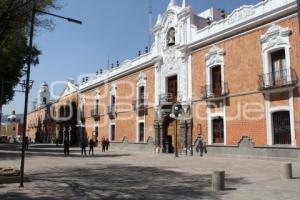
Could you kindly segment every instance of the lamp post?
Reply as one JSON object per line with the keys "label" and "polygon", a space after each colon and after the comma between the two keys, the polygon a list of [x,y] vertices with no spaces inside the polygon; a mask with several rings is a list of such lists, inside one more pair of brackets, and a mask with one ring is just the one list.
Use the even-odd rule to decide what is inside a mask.
{"label": "lamp post", "polygon": [[178,155],[178,137],[177,122],[181,116],[182,112],[182,108],[181,104],[177,102],[178,103],[173,104],[172,111],[172,113],[170,115],[171,118],[175,119],[175,154],[174,154],[177,159]]}
{"label": "lamp post", "polygon": [[24,177],[24,169],[25,149],[25,144],[27,117],[28,104],[28,100],[30,85],[30,77],[31,63],[32,57],[33,39],[34,29],[35,17],[36,13],[41,13],[59,18],[67,20],[67,21],[79,24],[83,24],[82,23],[81,21],[57,15],[42,11],[36,9],[36,5],[35,1],[33,1],[33,5],[31,13],[31,23],[30,30],[29,49],[29,53],[27,63],[26,79],[25,94],[24,113],[23,135],[22,142],[22,156],[21,160],[20,177],[20,187],[24,187],[23,181]]}

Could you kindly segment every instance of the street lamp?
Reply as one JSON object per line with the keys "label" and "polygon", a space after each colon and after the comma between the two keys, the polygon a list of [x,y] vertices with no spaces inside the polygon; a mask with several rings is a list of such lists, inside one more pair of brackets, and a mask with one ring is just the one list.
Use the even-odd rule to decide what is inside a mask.
{"label": "street lamp", "polygon": [[178,157],[178,137],[177,122],[181,116],[182,112],[182,108],[181,104],[177,102],[178,103],[173,104],[172,109],[172,111],[170,115],[171,118],[175,119],[175,157]]}
{"label": "street lamp", "polygon": [[79,24],[83,24],[82,23],[81,21],[57,15],[42,11],[36,9],[36,4],[34,0],[32,9],[31,18],[30,36],[29,43],[29,52],[27,64],[26,78],[25,93],[24,113],[23,135],[22,142],[22,155],[20,173],[21,174],[20,179],[20,187],[24,187],[23,181],[24,177],[24,169],[25,149],[25,142],[26,132],[27,116],[28,102],[28,98],[30,86],[30,73],[32,56],[33,40],[35,17],[36,13],[41,13],[59,18],[67,20],[67,21]]}

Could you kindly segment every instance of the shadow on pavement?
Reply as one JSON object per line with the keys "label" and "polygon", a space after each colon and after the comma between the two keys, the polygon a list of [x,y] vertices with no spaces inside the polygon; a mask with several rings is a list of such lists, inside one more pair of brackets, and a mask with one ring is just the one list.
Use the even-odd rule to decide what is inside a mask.
{"label": "shadow on pavement", "polygon": [[[109,200],[116,199],[129,199],[138,200],[143,199],[160,200],[173,199],[171,200],[207,199],[218,200],[221,195],[226,195],[227,191],[220,193],[215,193],[211,191],[211,175],[194,175],[178,172],[171,171],[153,167],[145,167],[122,165],[106,165],[104,163],[97,166],[90,166],[89,169],[85,168],[73,168],[55,169],[55,171],[31,174],[30,179],[34,182],[28,183],[25,187],[29,188],[25,191],[11,192],[4,194],[0,194],[0,199],[79,199],[105,199]],[[233,178],[227,177],[226,182],[230,183],[230,187],[235,187],[239,185],[248,183],[242,178]]]}

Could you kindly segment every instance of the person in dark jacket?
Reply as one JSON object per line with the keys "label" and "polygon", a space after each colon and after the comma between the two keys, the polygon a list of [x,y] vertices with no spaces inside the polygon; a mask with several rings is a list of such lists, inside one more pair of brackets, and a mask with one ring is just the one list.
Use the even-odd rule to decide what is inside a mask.
{"label": "person in dark jacket", "polygon": [[86,143],[88,143],[87,140],[89,139],[85,138],[81,141],[81,156],[84,156],[82,155],[86,156],[86,148],[88,144]]}
{"label": "person in dark jacket", "polygon": [[67,139],[65,139],[64,142],[64,154],[65,156],[69,156],[70,153],[69,148],[69,143]]}
{"label": "person in dark jacket", "polygon": [[94,155],[94,149],[95,143],[93,139],[90,139],[89,144],[89,156],[92,151],[92,155]]}
{"label": "person in dark jacket", "polygon": [[200,156],[202,157],[203,156],[203,152],[206,153],[207,153],[206,143],[203,137],[201,135],[199,138],[198,146],[197,144],[196,151],[199,152],[200,152]]}
{"label": "person in dark jacket", "polygon": [[104,137],[103,137],[101,142],[102,148],[102,152],[105,152],[106,146],[106,141]]}
{"label": "person in dark jacket", "polygon": [[110,144],[110,142],[108,138],[107,139],[106,137],[105,144],[106,150],[107,152]]}

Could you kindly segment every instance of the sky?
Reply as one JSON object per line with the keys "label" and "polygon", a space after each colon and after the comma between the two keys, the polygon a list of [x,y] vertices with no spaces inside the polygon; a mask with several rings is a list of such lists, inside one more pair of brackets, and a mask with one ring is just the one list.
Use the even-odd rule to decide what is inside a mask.
{"label": "sky", "polygon": [[[67,17],[74,18],[82,21],[83,25],[74,24],[63,20],[50,17],[56,26],[52,32],[44,29],[39,29],[34,37],[34,43],[38,48],[42,50],[42,54],[39,58],[40,64],[32,68],[31,73],[31,80],[35,81],[29,97],[29,112],[32,107],[32,101],[37,97],[37,93],[40,86],[44,81],[51,85],[51,83],[62,82],[71,79],[76,79],[82,74],[89,74],[94,73],[98,70],[107,68],[108,57],[111,63],[121,62],[127,59],[132,59],[136,57],[139,50],[143,52],[149,41],[148,14],[148,0],[56,0],[62,8],[59,10],[53,10],[50,12]],[[212,7],[225,9],[227,13],[243,5],[251,5],[256,4],[260,0],[188,0],[189,3],[197,13]],[[3,107],[3,114],[9,114],[14,110],[18,113],[23,113],[24,107],[24,93],[16,93],[13,101]],[[164,13],[170,0],[152,0],[153,24],[155,24],[158,14]],[[64,83],[56,84],[54,96],[59,96]],[[177,0],[177,4],[181,5],[182,0]]]}

